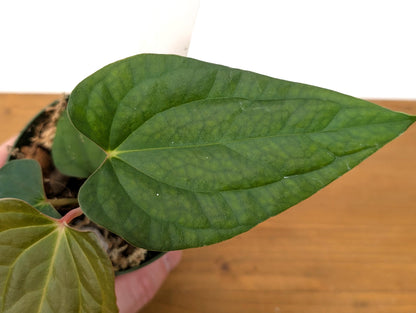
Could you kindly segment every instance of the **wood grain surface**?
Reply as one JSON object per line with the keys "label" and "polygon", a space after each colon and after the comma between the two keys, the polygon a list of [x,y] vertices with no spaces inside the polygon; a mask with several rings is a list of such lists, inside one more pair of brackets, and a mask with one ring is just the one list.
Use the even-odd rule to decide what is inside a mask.
{"label": "wood grain surface", "polygon": [[[245,312],[268,313],[338,313],[362,312],[371,313],[416,313],[416,125],[412,125],[406,133],[384,147],[353,170],[307,200],[257,226],[250,231],[226,242],[202,248],[186,250],[181,264],[175,269],[154,299],[142,312],[203,313],[241,313]],[[15,134],[41,109],[60,95],[0,94],[0,142]],[[397,110],[416,114],[416,101],[373,101],[379,104]]]}

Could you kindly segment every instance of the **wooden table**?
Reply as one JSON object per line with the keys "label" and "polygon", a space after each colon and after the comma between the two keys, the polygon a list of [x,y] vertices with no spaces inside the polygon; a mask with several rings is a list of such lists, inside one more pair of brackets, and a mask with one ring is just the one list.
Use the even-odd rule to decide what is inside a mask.
{"label": "wooden table", "polygon": [[[380,313],[416,313],[416,125],[413,125],[406,133],[383,148],[352,171],[312,197],[287,211],[263,223],[247,233],[222,243],[207,247],[187,250],[179,267],[173,272],[156,297],[142,312],[201,313],[237,313],[250,312],[263,313],[349,313],[353,312]],[[60,95],[34,95],[0,94],[0,142],[18,132],[37,111]],[[374,101],[384,106],[416,115],[416,101]]]}

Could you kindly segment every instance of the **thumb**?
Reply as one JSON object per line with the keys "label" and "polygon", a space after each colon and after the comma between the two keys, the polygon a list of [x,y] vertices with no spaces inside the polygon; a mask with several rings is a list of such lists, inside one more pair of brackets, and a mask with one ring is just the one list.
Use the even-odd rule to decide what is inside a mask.
{"label": "thumb", "polygon": [[121,313],[135,313],[147,304],[154,296],[172,269],[177,266],[181,258],[182,252],[180,251],[173,251],[166,254],[156,261],[138,270],[118,276],[115,278],[115,288],[117,300],[117,304]]}
{"label": "thumb", "polygon": [[0,146],[0,167],[1,167],[5,164],[8,157],[10,146],[11,148],[17,138],[16,136],[12,138],[11,138],[2,144]]}

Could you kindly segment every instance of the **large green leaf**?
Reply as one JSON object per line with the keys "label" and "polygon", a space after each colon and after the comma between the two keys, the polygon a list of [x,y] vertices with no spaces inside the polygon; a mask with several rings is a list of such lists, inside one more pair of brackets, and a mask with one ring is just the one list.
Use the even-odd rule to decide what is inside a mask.
{"label": "large green leaf", "polygon": [[64,111],[57,124],[57,131],[55,136],[52,150],[52,154],[55,165],[62,173],[69,176],[85,178],[92,174],[99,166],[105,158],[105,153],[94,143],[82,134],[71,124],[66,111]]}
{"label": "large green leaf", "polygon": [[43,188],[42,173],[39,163],[37,161],[29,159],[23,159],[21,160],[16,160],[6,163],[0,170],[0,198],[15,198],[23,200],[27,202],[43,213],[52,217],[57,218],[62,217],[55,209],[55,208],[46,201],[46,196]]}
{"label": "large green leaf", "polygon": [[80,191],[80,203],[83,210],[91,219],[139,246],[156,250],[170,250],[205,245],[229,238],[246,230],[308,197],[359,163],[386,143],[401,133],[415,121],[415,117],[390,111],[368,102],[320,88],[280,80],[253,73],[176,56],[164,55],[138,55],[107,66],[80,83],[72,93],[68,107],[70,117],[75,127],[107,152],[107,158],[98,171],[90,177]]}
{"label": "large green leaf", "polygon": [[0,205],[0,312],[38,313],[75,312],[117,312],[114,288],[114,277],[109,259],[96,241],[92,233],[80,232],[55,221],[43,215],[23,201],[8,199],[1,199]]}

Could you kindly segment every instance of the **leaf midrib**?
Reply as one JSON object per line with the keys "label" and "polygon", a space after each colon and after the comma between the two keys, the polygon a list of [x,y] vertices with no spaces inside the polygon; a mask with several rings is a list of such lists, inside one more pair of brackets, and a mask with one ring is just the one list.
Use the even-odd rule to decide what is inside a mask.
{"label": "leaf midrib", "polygon": [[[111,152],[112,157],[117,157],[122,154],[138,152],[153,151],[163,150],[182,149],[204,148],[205,147],[220,145],[227,145],[242,142],[254,140],[260,140],[272,138],[285,137],[300,136],[304,135],[307,136],[316,134],[331,133],[336,133],[342,130],[346,130],[355,129],[360,127],[364,127],[366,125],[361,125],[357,126],[346,127],[342,128],[333,130],[325,130],[311,131],[295,133],[286,133],[278,134],[267,136],[262,136],[246,138],[237,139],[228,141],[222,141],[206,143],[198,144],[189,144],[170,146],[156,147],[146,148],[127,150],[117,150],[118,148],[106,152]],[[372,123],[371,126],[383,125],[400,124],[407,119],[403,119],[393,122],[386,122]],[[123,142],[119,147],[124,143]]]}
{"label": "leaf midrib", "polygon": [[40,298],[39,306],[37,311],[38,313],[42,313],[41,309],[42,309],[44,301],[45,301],[47,290],[49,283],[48,283],[51,279],[52,274],[53,270],[53,266],[55,263],[56,258],[57,254],[57,251],[62,241],[62,237],[63,237],[65,233],[65,229],[61,229],[57,227],[55,231],[53,232],[58,232],[58,237],[57,237],[55,246],[53,251],[52,258],[50,263],[49,268],[45,281],[41,299]]}

